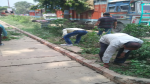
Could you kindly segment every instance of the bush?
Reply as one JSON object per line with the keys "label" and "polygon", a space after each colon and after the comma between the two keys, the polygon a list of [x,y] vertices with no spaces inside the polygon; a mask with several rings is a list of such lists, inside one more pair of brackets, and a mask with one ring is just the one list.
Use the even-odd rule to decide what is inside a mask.
{"label": "bush", "polygon": [[150,42],[146,40],[142,39],[144,40],[144,44],[143,42],[142,47],[137,50],[132,51],[131,54],[130,54],[132,59],[143,60],[150,59],[150,51],[149,53],[150,49]]}
{"label": "bush", "polygon": [[150,36],[150,32],[149,34],[150,30],[150,26],[147,26],[135,24],[128,24],[127,26],[126,24],[125,30],[124,28],[123,32],[133,36],[136,37],[141,37],[139,38],[143,37],[147,37]]}
{"label": "bush", "polygon": [[80,42],[80,43],[84,44],[82,46],[86,48],[90,48],[94,47],[95,48],[99,46],[99,41],[100,37],[98,36],[96,32],[92,31],[93,32],[89,32],[84,36],[83,36]]}
{"label": "bush", "polygon": [[80,25],[76,23],[74,23],[66,19],[56,19],[58,20],[53,20],[49,23],[54,24],[58,27],[63,28],[83,28],[85,26],[81,25]]}
{"label": "bush", "polygon": [[149,53],[150,49],[150,42],[148,40],[147,41],[145,37],[149,37],[150,35],[149,31],[150,33],[150,26],[141,25],[135,24],[128,24],[123,31],[123,32],[135,37],[140,38],[145,42],[141,45],[143,46],[137,50],[133,50],[130,55],[133,56],[130,58],[134,59],[143,60],[150,58],[150,51]]}
{"label": "bush", "polygon": [[21,23],[27,23],[31,22],[31,18],[33,18],[28,16],[23,16],[13,15],[9,15],[8,17],[13,20],[16,21],[20,22]]}

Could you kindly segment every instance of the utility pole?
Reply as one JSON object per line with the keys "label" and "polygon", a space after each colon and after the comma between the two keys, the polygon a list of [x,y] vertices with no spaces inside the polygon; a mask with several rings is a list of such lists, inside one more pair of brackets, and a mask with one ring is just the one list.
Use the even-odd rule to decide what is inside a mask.
{"label": "utility pole", "polygon": [[9,0],[8,1],[8,7],[10,8],[9,4]]}

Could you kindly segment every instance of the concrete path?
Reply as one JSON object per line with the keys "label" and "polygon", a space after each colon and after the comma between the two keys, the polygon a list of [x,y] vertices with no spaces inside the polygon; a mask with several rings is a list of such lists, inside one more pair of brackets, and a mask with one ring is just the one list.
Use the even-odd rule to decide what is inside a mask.
{"label": "concrete path", "polygon": [[[4,41],[2,42],[6,45],[2,46],[0,46],[0,84],[116,84],[102,75],[93,70],[86,67],[71,59],[56,51],[37,41],[25,36],[25,35],[20,39],[16,39],[8,41]],[[4,24],[0,23],[1,24],[3,25]],[[4,25],[5,27],[7,26],[5,25]]]}

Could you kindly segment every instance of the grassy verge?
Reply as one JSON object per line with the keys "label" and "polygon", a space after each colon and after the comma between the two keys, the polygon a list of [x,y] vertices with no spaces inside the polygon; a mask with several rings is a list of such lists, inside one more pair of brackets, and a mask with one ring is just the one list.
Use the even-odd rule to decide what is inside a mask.
{"label": "grassy verge", "polygon": [[[16,27],[28,32],[46,40],[52,43],[57,44],[65,43],[65,41],[61,40],[60,39],[62,34],[62,30],[63,28],[80,27],[82,28],[82,25],[78,25],[74,23],[71,23],[65,20],[57,20],[50,23],[55,25],[49,25],[49,27],[43,28],[41,28],[41,24],[36,22],[32,22],[31,20],[35,18],[29,18],[31,19],[27,21],[21,20],[23,21],[19,21],[19,19],[13,19],[19,17],[12,16],[14,17],[9,16],[7,17],[2,17],[0,18],[1,20],[6,22]],[[110,64],[110,69],[111,69],[121,74],[133,76],[145,78],[150,78],[150,61],[149,63],[150,55],[150,51],[149,53],[150,48],[150,44],[149,40],[146,40],[143,46],[143,47],[138,50],[133,52],[128,60],[129,61],[131,61],[126,65],[128,66],[121,66],[115,65],[111,63]],[[100,51],[98,40],[101,38],[93,31],[94,32],[89,32],[87,35],[83,36],[81,40],[79,45],[77,45],[83,49],[82,53],[77,53],[84,57],[88,59],[96,60],[99,59],[98,52],[99,54],[99,49]],[[134,31],[136,35],[137,30],[133,29],[131,30],[127,30],[130,31],[134,30],[132,33],[131,31],[132,35]],[[129,27],[131,28],[135,28],[135,26],[133,25]],[[73,41],[75,41],[74,37],[70,39]],[[137,35],[139,35],[138,32]],[[111,62],[113,60],[112,58]],[[144,30],[140,30],[142,31]],[[141,32],[143,33],[145,32]],[[99,63],[98,61],[97,63]]]}

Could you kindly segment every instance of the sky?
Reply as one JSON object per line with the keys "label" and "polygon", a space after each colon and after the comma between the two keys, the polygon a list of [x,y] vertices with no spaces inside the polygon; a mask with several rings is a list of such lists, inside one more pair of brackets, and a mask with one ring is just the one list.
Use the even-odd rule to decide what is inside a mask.
{"label": "sky", "polygon": [[8,6],[8,1],[9,1],[9,6],[12,7],[14,6],[14,3],[21,1],[25,1],[29,3],[36,4],[38,4],[33,1],[33,0],[0,0],[0,6]]}

